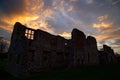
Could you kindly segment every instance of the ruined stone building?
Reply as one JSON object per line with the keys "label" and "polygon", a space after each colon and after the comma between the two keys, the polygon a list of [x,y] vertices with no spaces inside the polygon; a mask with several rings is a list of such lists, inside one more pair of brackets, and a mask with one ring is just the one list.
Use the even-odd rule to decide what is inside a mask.
{"label": "ruined stone building", "polygon": [[112,64],[117,62],[117,59],[114,53],[114,50],[110,47],[106,45],[103,45],[103,50],[99,51],[99,57],[100,61],[99,59],[100,64]]}
{"label": "ruined stone building", "polygon": [[76,66],[83,64],[90,64],[88,65],[98,64],[99,63],[98,56],[97,43],[95,38],[91,36],[88,36],[86,39],[86,36],[83,32],[76,29],[73,29],[72,33],[72,37],[71,41],[72,43],[71,47],[73,51],[72,53],[74,54],[74,58],[73,62],[74,60],[74,65],[78,65]]}
{"label": "ruined stone building", "polygon": [[[77,29],[73,29],[72,33],[70,34],[72,35],[71,39],[68,40],[60,36],[57,36],[53,35],[41,30],[35,30],[27,27],[23,25],[18,22],[15,23],[14,28],[11,39],[11,42],[8,53],[8,62],[6,68],[7,71],[12,74],[16,76],[28,74],[31,72],[39,72],[43,70],[66,67],[67,69],[67,67],[85,65],[94,65],[99,64],[99,53],[97,47],[97,43],[95,38],[91,36],[86,37],[86,35],[81,31]],[[109,54],[109,52],[107,50],[109,50],[108,48],[104,48],[105,53]],[[113,54],[112,54],[108,56],[108,57],[112,57]],[[110,54],[111,53],[112,53],[112,50],[110,50]],[[112,59],[108,60],[111,61],[111,60]]]}

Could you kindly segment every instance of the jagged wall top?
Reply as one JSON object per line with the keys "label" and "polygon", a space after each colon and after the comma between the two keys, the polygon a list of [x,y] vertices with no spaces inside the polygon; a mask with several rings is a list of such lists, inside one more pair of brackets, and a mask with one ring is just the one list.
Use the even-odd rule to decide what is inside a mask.
{"label": "jagged wall top", "polygon": [[77,37],[81,36],[84,40],[86,38],[86,34],[85,36],[84,32],[81,31],[75,28],[72,30],[72,36],[77,36],[75,37],[79,36]]}

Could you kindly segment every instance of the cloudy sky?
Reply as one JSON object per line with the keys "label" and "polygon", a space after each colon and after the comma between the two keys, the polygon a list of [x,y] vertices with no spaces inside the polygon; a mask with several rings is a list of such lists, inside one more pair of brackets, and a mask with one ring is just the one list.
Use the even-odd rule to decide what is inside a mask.
{"label": "cloudy sky", "polygon": [[0,0],[0,36],[2,36],[7,40],[9,41],[10,39],[13,28],[13,26],[15,23],[16,22],[20,22],[28,27],[36,29],[41,29],[45,31],[49,32],[52,34],[64,36],[66,38],[70,38],[71,35],[70,34],[73,28],[77,28],[82,31],[87,35],[91,35],[95,37],[96,37],[98,44],[99,47],[104,44],[106,44],[112,47],[115,51],[120,53],[120,8],[120,0]]}

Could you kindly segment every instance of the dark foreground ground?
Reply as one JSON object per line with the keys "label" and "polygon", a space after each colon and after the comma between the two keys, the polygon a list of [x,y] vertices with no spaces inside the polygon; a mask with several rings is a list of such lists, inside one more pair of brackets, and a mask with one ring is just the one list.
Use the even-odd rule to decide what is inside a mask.
{"label": "dark foreground ground", "polygon": [[31,74],[31,76],[23,77],[14,77],[9,74],[8,73],[4,71],[4,67],[5,63],[4,61],[0,61],[0,80],[120,80],[120,64],[109,65],[95,66],[82,66],[78,68],[61,69],[57,70],[44,72]]}

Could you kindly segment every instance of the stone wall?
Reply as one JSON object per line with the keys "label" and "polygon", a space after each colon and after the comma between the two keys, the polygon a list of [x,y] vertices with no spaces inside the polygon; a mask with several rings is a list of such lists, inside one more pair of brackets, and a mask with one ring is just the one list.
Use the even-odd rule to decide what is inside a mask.
{"label": "stone wall", "polygon": [[103,45],[103,50],[105,55],[106,53],[106,59],[107,57],[106,61],[107,59],[107,64],[111,64],[116,63],[116,58],[114,52],[112,48],[106,45]]}
{"label": "stone wall", "polygon": [[28,42],[26,37],[23,35],[25,35],[25,31],[26,27],[17,22],[14,26],[14,28],[11,39],[11,42],[8,53],[8,61],[7,65],[6,70],[12,74],[18,76],[16,75],[21,75],[22,73],[23,71],[24,73],[23,66],[22,64],[24,64],[24,55],[27,55],[25,54],[27,51],[27,46]]}
{"label": "stone wall", "polygon": [[86,50],[88,57],[88,64],[92,65],[90,64],[94,65],[92,64],[98,64],[99,62],[99,61],[98,57],[99,59],[98,54],[97,43],[95,38],[91,36],[88,36],[86,40],[86,48],[87,46]]}
{"label": "stone wall", "polygon": [[32,72],[39,72],[43,70],[58,68],[77,66],[86,65],[95,65],[99,64],[100,60],[104,62],[103,63],[107,64],[110,63],[114,63],[116,62],[114,54],[114,51],[109,47],[105,45],[103,47],[103,51],[98,51],[97,46],[97,42],[95,38],[91,36],[88,36],[86,39],[86,35],[81,31],[77,29],[73,29],[72,34],[71,32],[72,38],[68,40],[62,37],[57,35],[53,35],[41,30],[36,30],[29,28],[26,27],[18,22],[14,25],[14,28],[11,39],[11,42],[8,53],[8,60],[6,68],[6,70],[14,76],[27,75]]}
{"label": "stone wall", "polygon": [[106,45],[103,45],[103,49],[99,51],[99,60],[100,64],[113,64],[117,63],[117,59],[115,55],[114,50],[110,47]]}
{"label": "stone wall", "polygon": [[73,29],[72,34],[72,40],[71,38],[72,42],[72,46],[71,46],[73,50],[74,58],[74,65],[77,66],[82,65],[80,64],[85,64],[85,44],[86,38],[85,34],[81,31],[80,31],[77,29]]}

